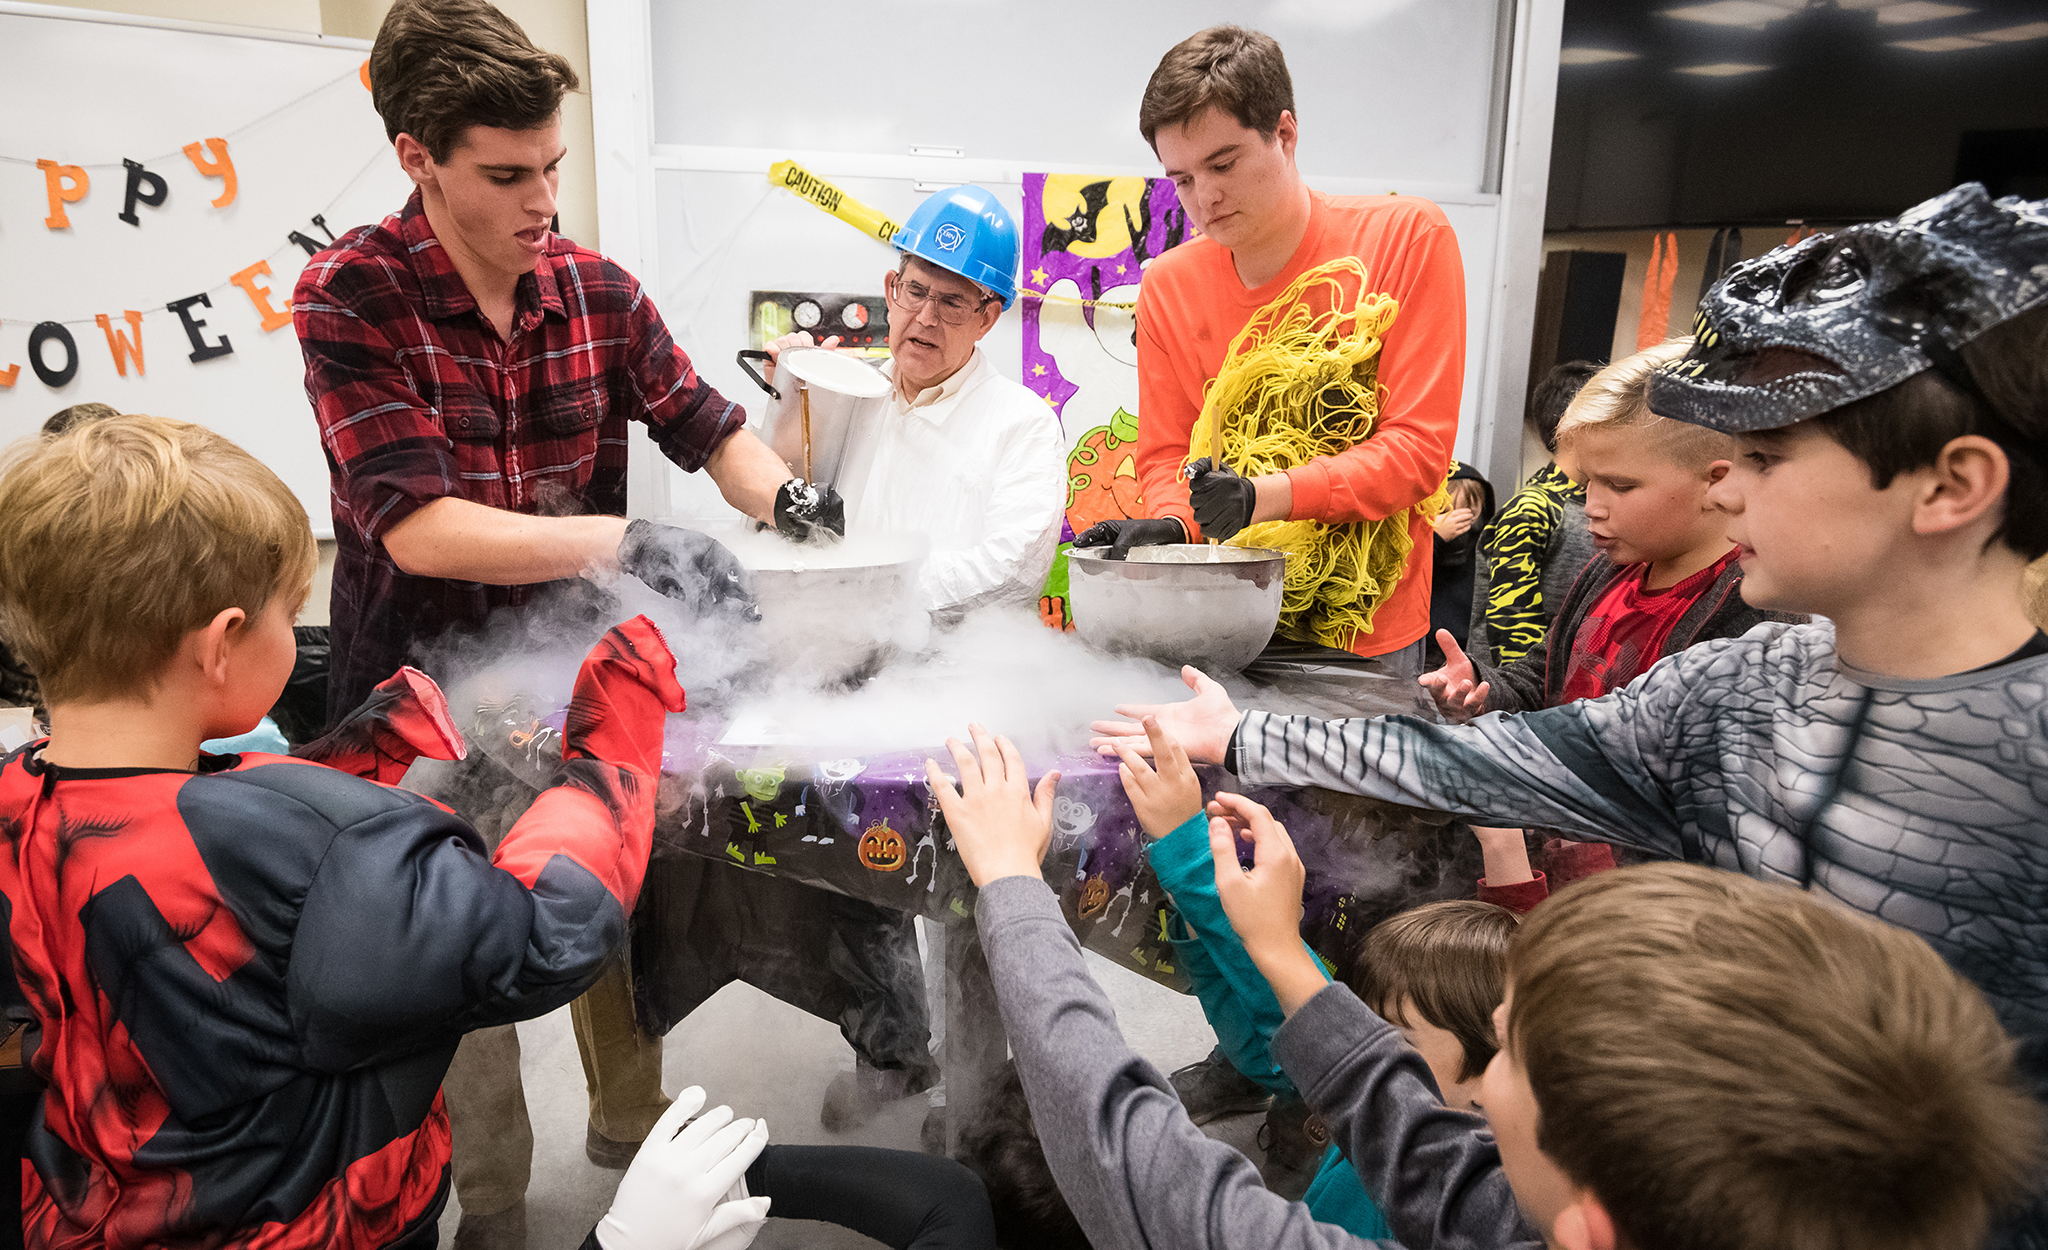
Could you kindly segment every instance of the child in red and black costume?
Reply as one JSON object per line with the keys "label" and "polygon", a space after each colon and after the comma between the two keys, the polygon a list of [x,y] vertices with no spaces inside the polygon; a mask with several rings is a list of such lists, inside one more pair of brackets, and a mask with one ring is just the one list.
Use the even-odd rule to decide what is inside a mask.
{"label": "child in red and black costume", "polygon": [[49,1087],[27,1145],[22,1214],[27,1244],[40,1247],[432,1245],[448,1184],[449,1130],[438,1086],[464,1030],[539,1016],[579,995],[615,954],[646,868],[665,712],[684,707],[667,646],[643,617],[610,631],[578,672],[559,772],[491,857],[462,818],[391,784],[416,755],[460,756],[462,744],[431,681],[406,671],[311,752],[333,766],[269,754],[203,755],[202,740],[246,731],[275,699],[293,665],[292,619],[308,594],[315,550],[303,508],[275,476],[234,445],[196,425],[121,416],[17,449],[0,469],[0,626],[41,680],[52,733],[0,762],[0,885],[10,960],[0,986],[8,1016],[26,1021],[28,1062]]}
{"label": "child in red and black costume", "polygon": [[[1681,337],[1625,358],[1596,373],[1574,398],[1557,427],[1561,454],[1587,491],[1586,516],[1598,552],[1573,581],[1549,633],[1521,659],[1498,667],[1475,663],[1447,635],[1438,635],[1449,662],[1421,678],[1446,718],[1459,724],[1491,711],[1528,711],[1599,697],[1628,684],[1662,658],[1711,639],[1739,637],[1761,622],[1805,620],[1749,607],[1740,594],[1742,570],[1723,515],[1708,499],[1706,492],[1729,472],[1732,441],[1723,433],[1657,416],[1648,405],[1648,383],[1655,370],[1683,357],[1692,340]],[[1479,897],[1523,912],[1550,889],[1615,865],[1611,847],[1545,836],[1539,858],[1547,872],[1532,871],[1520,829],[1479,829],[1487,874]]]}

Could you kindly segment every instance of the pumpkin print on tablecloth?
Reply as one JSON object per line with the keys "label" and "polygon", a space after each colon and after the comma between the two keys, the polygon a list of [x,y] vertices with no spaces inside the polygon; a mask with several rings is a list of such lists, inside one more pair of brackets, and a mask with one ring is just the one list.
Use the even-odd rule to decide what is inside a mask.
{"label": "pumpkin print on tablecloth", "polygon": [[857,857],[864,867],[877,872],[893,872],[904,868],[907,856],[907,848],[903,835],[885,823],[871,826],[862,834],[857,847]]}

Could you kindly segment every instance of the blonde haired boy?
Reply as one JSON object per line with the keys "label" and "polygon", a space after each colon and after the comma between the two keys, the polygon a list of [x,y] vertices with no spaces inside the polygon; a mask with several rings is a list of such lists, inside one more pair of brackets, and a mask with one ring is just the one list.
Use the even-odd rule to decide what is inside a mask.
{"label": "blonde haired boy", "polygon": [[1606,366],[1591,378],[1568,406],[1557,428],[1560,459],[1587,492],[1585,511],[1596,553],[1571,584],[1549,632],[1518,660],[1497,667],[1475,662],[1440,633],[1447,663],[1420,678],[1447,719],[1461,723],[1489,711],[1526,711],[1605,694],[1632,681],[1659,659],[1708,639],[1739,636],[1764,621],[1805,619],[1749,608],[1740,595],[1742,571],[1723,516],[1707,495],[1730,470],[1733,440],[1723,433],[1658,416],[1649,405],[1649,381],[1657,370],[1681,359],[1693,344],[1691,338],[1675,338]]}
{"label": "blonde haired boy", "polygon": [[25,1148],[23,1230],[29,1246],[250,1245],[280,1250],[431,1245],[448,1186],[449,1128],[438,1087],[464,1030],[542,1015],[578,995],[613,957],[645,871],[664,712],[684,706],[666,645],[643,617],[609,632],[579,671],[560,772],[491,857],[467,823],[428,799],[386,785],[422,748],[459,756],[462,743],[430,682],[409,670],[385,685],[320,750],[360,775],[281,755],[204,755],[201,741],[247,732],[275,700],[293,665],[292,620],[309,592],[315,550],[303,508],[276,476],[231,442],[196,425],[125,415],[15,446],[0,464],[0,628],[43,683],[52,732],[0,761],[0,887],[11,957],[0,987],[10,1017],[26,1021],[24,1054],[49,1087]]}

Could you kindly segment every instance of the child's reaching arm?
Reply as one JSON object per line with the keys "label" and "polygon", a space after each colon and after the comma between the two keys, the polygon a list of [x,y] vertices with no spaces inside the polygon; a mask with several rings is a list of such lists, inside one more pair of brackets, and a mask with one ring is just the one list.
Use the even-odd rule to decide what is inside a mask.
{"label": "child's reaching arm", "polygon": [[375,687],[365,701],[321,737],[292,750],[293,756],[388,785],[397,785],[415,759],[422,757],[439,760],[462,760],[467,750],[437,683],[421,671],[407,665]]}
{"label": "child's reaching arm", "polygon": [[[1302,1206],[1270,1193],[1243,1155],[1195,1129],[1162,1074],[1128,1050],[1103,991],[1087,975],[1076,939],[1038,872],[1049,837],[1051,786],[1041,781],[1035,808],[1016,749],[976,728],[979,759],[958,742],[949,743],[961,776],[958,790],[931,766],[933,788],[969,873],[981,888],[975,914],[1024,1087],[1053,1176],[1092,1243],[1101,1246],[1187,1250],[1250,1246],[1285,1249],[1371,1246],[1333,1226],[1316,1223]],[[1410,1250],[1537,1245],[1515,1212],[1504,1181],[1484,1193],[1507,1204],[1435,1240],[1410,1241]],[[1374,1053],[1371,1088],[1400,1091],[1433,1103],[1422,1062],[1397,1036]],[[1462,1116],[1464,1146],[1475,1156],[1498,1160],[1492,1144]],[[1472,1190],[1453,1203],[1463,1217],[1478,1211]],[[1442,1172],[1469,1182],[1470,1170],[1451,1166]]]}
{"label": "child's reaching arm", "polygon": [[1284,1019],[1278,1002],[1230,927],[1215,892],[1215,874],[1210,854],[1209,814],[1203,808],[1200,783],[1182,748],[1149,716],[1144,721],[1157,769],[1128,747],[1120,751],[1120,776],[1145,834],[1152,839],[1147,858],[1175,906],[1177,932],[1170,935],[1192,987],[1232,1067],[1271,1092],[1291,1096],[1295,1091],[1270,1052],[1271,1037]]}
{"label": "child's reaching arm", "polygon": [[[1666,859],[1699,858],[1680,812],[1681,796],[1712,797],[1723,763],[1714,739],[1724,732],[1744,742],[1754,738],[1759,691],[1777,678],[1765,669],[1783,655],[1796,662],[1768,626],[1740,639],[1713,640],[1665,659],[1626,687],[1596,699],[1514,716],[1489,715],[1465,726],[1441,726],[1404,716],[1326,721],[1253,711],[1240,716],[1224,689],[1192,669],[1183,672],[1196,697],[1175,705],[1118,707],[1119,716],[1156,715],[1196,760],[1223,763],[1247,785],[1311,785],[1465,816],[1492,824],[1533,824],[1557,829],[1564,835],[1629,846]],[[1108,754],[1122,744],[1149,751],[1140,727],[1126,720],[1095,721],[1093,745]],[[1699,820],[1713,817],[1706,803],[1686,803]]]}
{"label": "child's reaching arm", "polygon": [[1530,865],[1524,831],[1520,828],[1483,826],[1474,825],[1472,830],[1481,847],[1484,873],[1478,884],[1479,901],[1494,903],[1518,914],[1525,913],[1548,896],[1549,888],[1545,874],[1533,870]]}
{"label": "child's reaching arm", "polygon": [[[1215,804],[1222,816],[1212,824],[1211,847],[1218,897],[1245,949],[1267,980],[1288,1017],[1274,1039],[1275,1052],[1311,1107],[1321,1112],[1369,1195],[1379,1204],[1399,1242],[1413,1250],[1457,1244],[1535,1244],[1537,1236],[1520,1215],[1491,1138],[1476,1117],[1443,1106],[1425,1065],[1396,1030],[1364,1005],[1347,987],[1324,983],[1320,966],[1298,940],[1305,871],[1285,830],[1265,808],[1240,795],[1218,794]],[[1255,859],[1248,870],[1238,862],[1238,835],[1251,839]]]}
{"label": "child's reaching arm", "polygon": [[1092,1244],[1144,1250],[1220,1250],[1224,1247],[1331,1248],[1369,1245],[1338,1228],[1314,1222],[1305,1207],[1270,1194],[1245,1156],[1196,1129],[1162,1074],[1128,1050],[1106,997],[1086,972],[1077,941],[1039,873],[1048,842],[1053,773],[1042,780],[1034,798],[1015,747],[973,726],[977,755],[949,739],[960,778],[957,790],[932,763],[927,773],[961,857],[979,888],[976,919],[1027,1099],[1054,1179]]}

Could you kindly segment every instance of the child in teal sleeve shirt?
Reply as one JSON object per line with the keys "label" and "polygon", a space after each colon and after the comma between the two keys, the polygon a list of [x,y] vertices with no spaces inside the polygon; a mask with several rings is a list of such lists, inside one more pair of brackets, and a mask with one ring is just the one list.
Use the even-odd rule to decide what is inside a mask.
{"label": "child in teal sleeve shirt", "polygon": [[[1126,755],[1119,772],[1146,834],[1154,839],[1147,855],[1161,884],[1174,901],[1176,913],[1167,932],[1224,1053],[1237,1070],[1278,1096],[1298,1096],[1270,1052],[1269,1041],[1284,1019],[1281,1007],[1229,924],[1216,893],[1207,814],[1202,811],[1200,785],[1179,746],[1152,726],[1157,771],[1135,755]],[[1384,1216],[1334,1144],[1329,1147],[1303,1200],[1317,1221],[1334,1224],[1364,1239],[1391,1239],[1393,1235]],[[1192,808],[1193,813],[1175,824],[1165,823]]]}
{"label": "child in teal sleeve shirt", "polygon": [[[1229,924],[1216,891],[1208,815],[1200,809],[1200,785],[1179,745],[1147,718],[1157,770],[1133,753],[1123,752],[1120,775],[1151,843],[1148,859],[1176,908],[1168,933],[1224,1053],[1238,1071],[1279,1096],[1295,1094],[1268,1045],[1284,1018],[1281,1007]],[[1505,908],[1471,899],[1428,904],[1383,921],[1368,936],[1353,990],[1401,1033],[1428,1065],[1446,1106],[1475,1111],[1478,1079],[1495,1052],[1492,1012],[1504,995],[1507,947],[1519,917]],[[1318,1221],[1337,1225],[1362,1238],[1393,1238],[1383,1214],[1335,1145],[1330,1146],[1303,1200]],[[1169,824],[1192,807],[1194,814]]]}
{"label": "child in teal sleeve shirt", "polygon": [[[1207,815],[1200,811],[1151,845],[1149,857],[1163,887],[1174,900],[1176,913],[1168,928],[1182,966],[1227,1058],[1239,1071],[1278,1096],[1298,1096],[1270,1052],[1269,1041],[1284,1018],[1277,1000],[1230,927],[1215,891]],[[1390,1239],[1393,1235],[1385,1219],[1335,1145],[1329,1146],[1303,1200],[1318,1221],[1337,1225],[1364,1239]]]}

